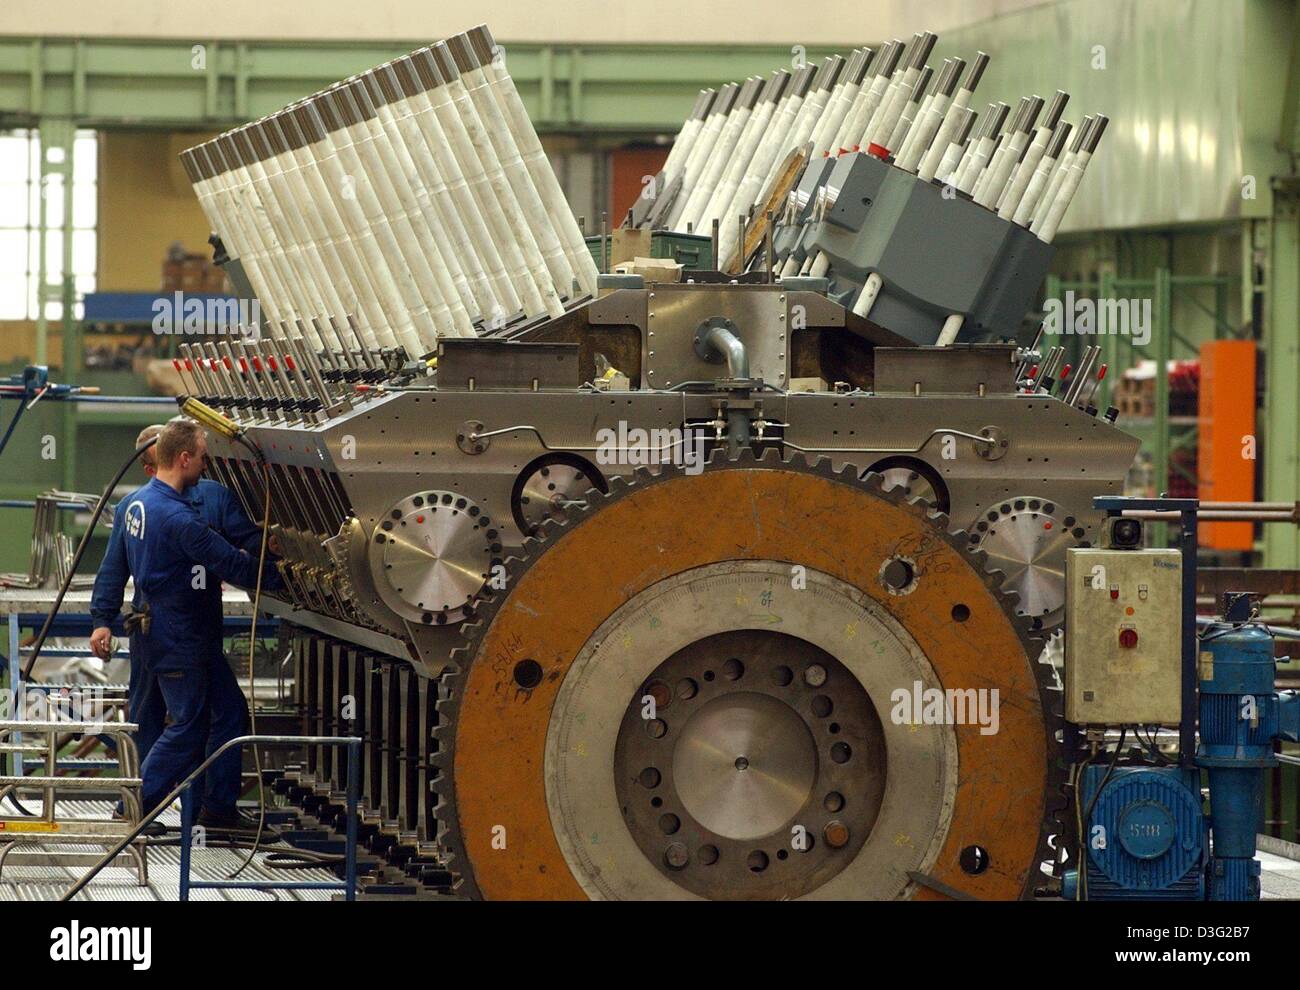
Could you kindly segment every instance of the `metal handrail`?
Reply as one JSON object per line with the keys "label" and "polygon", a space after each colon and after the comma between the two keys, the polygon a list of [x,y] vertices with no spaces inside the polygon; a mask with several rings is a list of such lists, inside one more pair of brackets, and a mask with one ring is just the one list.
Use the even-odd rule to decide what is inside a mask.
{"label": "metal handrail", "polygon": [[[108,865],[156,819],[179,796],[225,752],[233,746],[246,744],[285,745],[319,744],[324,745],[347,745],[353,757],[358,757],[362,738],[353,736],[313,736],[245,735],[229,740],[210,755],[182,781],[113,848],[65,891],[59,901],[68,901],[84,888],[102,869]],[[348,811],[346,849],[347,873],[355,875],[357,776],[359,759],[350,758],[348,780]],[[347,900],[353,900],[355,895],[354,883],[347,889]],[[187,862],[182,864],[182,871],[188,866]]]}

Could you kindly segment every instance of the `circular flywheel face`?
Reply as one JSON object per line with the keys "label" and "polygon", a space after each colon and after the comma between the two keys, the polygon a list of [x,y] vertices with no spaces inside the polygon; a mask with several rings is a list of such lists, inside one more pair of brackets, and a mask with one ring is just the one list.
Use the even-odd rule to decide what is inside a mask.
{"label": "circular flywheel face", "polygon": [[1055,724],[1050,668],[1036,663],[1024,623],[962,534],[948,534],[944,518],[846,469],[744,455],[736,461],[713,460],[702,473],[643,474],[542,530],[511,567],[507,590],[481,604],[447,681],[437,738],[440,843],[464,895],[497,899],[545,898],[688,899],[971,897],[990,899],[1024,897],[1038,877],[1055,771],[1048,753]]}
{"label": "circular flywheel face", "polygon": [[[854,859],[878,817],[887,767],[884,734],[877,712],[858,679],[831,654],[801,638],[768,629],[717,633],[683,647],[656,668],[625,712],[615,750],[614,783],[622,815],[636,846],[674,883],[706,898],[728,899],[803,895]],[[750,569],[739,582],[713,580],[712,584],[762,587]],[[711,582],[695,581],[695,592]]]}

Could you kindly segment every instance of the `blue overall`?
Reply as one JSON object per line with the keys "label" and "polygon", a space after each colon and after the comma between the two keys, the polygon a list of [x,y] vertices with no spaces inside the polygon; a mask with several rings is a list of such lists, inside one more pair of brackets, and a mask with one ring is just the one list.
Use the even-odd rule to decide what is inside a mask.
{"label": "blue overall", "polygon": [[[142,805],[151,810],[214,749],[246,731],[248,708],[222,652],[222,613],[219,590],[221,581],[252,588],[257,576],[257,558],[237,548],[208,526],[188,497],[156,478],[124,500],[121,522],[128,570],[135,578],[137,593],[150,611],[150,632],[133,637],[133,657],[138,656],[145,676],[154,679],[172,720],[156,738],[143,764]],[[217,815],[233,814],[240,789],[241,754],[236,747],[219,759],[206,774],[205,809]],[[278,574],[271,568],[264,575],[264,587],[277,587]]]}
{"label": "blue overall", "polygon": [[[205,477],[185,493],[205,523],[234,545],[254,555],[260,551],[261,529],[249,520],[238,500],[228,488]],[[130,495],[117,504],[108,546],[95,579],[90,609],[96,627],[111,627],[119,615],[129,574],[125,549],[123,515]],[[165,725],[166,706],[154,677],[145,674],[133,634],[130,638],[131,661],[129,674],[127,719],[139,727],[135,740],[140,760],[144,760]],[[142,593],[137,585],[132,600],[133,609],[139,609]],[[209,585],[210,592],[220,604],[220,584]]]}

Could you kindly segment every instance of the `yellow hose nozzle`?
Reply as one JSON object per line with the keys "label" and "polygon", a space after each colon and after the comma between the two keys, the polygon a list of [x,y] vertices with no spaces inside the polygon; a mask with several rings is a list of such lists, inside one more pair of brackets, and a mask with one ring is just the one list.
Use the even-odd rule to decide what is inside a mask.
{"label": "yellow hose nozzle", "polygon": [[192,396],[180,395],[177,400],[181,413],[229,439],[236,439],[242,432],[242,428],[234,421]]}

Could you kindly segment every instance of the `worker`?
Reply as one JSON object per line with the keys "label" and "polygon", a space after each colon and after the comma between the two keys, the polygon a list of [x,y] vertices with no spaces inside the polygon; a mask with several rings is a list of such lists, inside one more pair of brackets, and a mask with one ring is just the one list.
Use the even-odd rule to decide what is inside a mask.
{"label": "worker", "polygon": [[[106,553],[96,576],[91,603],[91,614],[95,624],[90,641],[91,652],[105,660],[111,659],[112,626],[120,612],[129,575],[124,541],[125,527],[123,517],[129,496],[118,503]],[[128,689],[127,721],[139,726],[134,738],[141,764],[165,725],[166,707],[155,679],[146,673],[135,648],[135,627],[142,617],[139,587],[137,585],[127,622],[131,655]],[[260,551],[261,530],[244,512],[237,498],[224,486],[208,478],[201,478],[187,494],[204,522],[234,545],[254,555]],[[141,455],[141,465],[147,481],[156,474],[156,448],[148,447]],[[152,424],[141,431],[135,442],[137,450],[164,431],[163,424]],[[214,582],[207,587],[216,607],[220,609],[221,591],[220,582]]]}
{"label": "worker", "polygon": [[[171,422],[160,432],[155,449],[155,474],[148,484],[122,501],[121,521],[127,568],[134,575],[141,617],[132,646],[145,678],[154,678],[171,720],[153,742],[142,765],[142,805],[148,812],[211,753],[246,730],[248,707],[222,651],[222,616],[219,591],[221,580],[250,589],[257,583],[259,557],[235,546],[207,524],[190,497],[207,463],[206,433],[195,422],[183,419]],[[237,811],[242,761],[237,746],[227,751],[208,769],[197,824],[211,830],[256,831],[257,823]],[[278,573],[269,566],[263,572],[263,586],[272,590],[280,586]]]}

